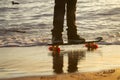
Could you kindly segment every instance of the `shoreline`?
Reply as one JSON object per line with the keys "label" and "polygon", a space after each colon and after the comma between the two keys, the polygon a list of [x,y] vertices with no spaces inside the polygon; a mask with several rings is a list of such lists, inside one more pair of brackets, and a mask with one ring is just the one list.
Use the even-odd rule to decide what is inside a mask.
{"label": "shoreline", "polygon": [[1,79],[0,80],[120,80],[120,68],[116,68],[118,69],[113,69],[105,70],[97,72],[90,72],[76,73],[69,73],[65,74],[67,73],[63,74],[54,75],[46,76],[33,76],[19,77],[15,78]]}

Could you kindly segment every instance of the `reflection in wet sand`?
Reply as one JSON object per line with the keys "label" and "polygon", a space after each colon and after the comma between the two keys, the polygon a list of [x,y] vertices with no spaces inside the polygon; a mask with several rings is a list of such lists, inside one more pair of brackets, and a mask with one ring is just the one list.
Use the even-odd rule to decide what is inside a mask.
{"label": "reflection in wet sand", "polygon": [[63,73],[63,55],[56,54],[52,53],[53,59],[53,69],[55,73],[60,74],[58,73]]}
{"label": "reflection in wet sand", "polygon": [[[69,51],[64,53],[66,53],[67,54],[68,58],[68,69],[67,70],[69,73],[78,71],[78,67],[77,66],[79,61],[80,63],[80,61],[84,56],[85,58],[85,51]],[[63,67],[64,59],[63,61],[64,54],[60,53],[59,54],[57,53],[52,53],[53,61],[53,67],[54,73],[58,74],[63,73]]]}

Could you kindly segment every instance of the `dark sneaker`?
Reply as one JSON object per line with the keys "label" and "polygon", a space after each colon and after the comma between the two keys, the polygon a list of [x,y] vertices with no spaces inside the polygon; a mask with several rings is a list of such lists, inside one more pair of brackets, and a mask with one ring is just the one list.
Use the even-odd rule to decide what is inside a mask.
{"label": "dark sneaker", "polygon": [[52,39],[52,44],[63,44],[63,41],[62,36],[57,37],[59,36],[53,36]]}
{"label": "dark sneaker", "polygon": [[76,35],[69,37],[68,35],[68,43],[73,44],[84,43],[85,41],[86,40],[78,35]]}

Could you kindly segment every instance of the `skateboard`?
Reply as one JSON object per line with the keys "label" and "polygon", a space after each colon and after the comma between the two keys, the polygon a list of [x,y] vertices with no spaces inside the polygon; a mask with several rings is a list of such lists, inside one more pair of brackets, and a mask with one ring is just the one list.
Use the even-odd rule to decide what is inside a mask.
{"label": "skateboard", "polygon": [[49,48],[49,51],[60,53],[61,50],[59,46],[62,45],[60,46],[65,45],[72,45],[85,44],[85,48],[86,47],[88,51],[94,50],[98,48],[97,42],[99,42],[103,40],[103,38],[102,37],[98,37],[92,40],[85,40],[85,42],[81,43],[82,42],[78,43],[79,42],[75,43],[70,43],[56,44],[51,44],[53,43],[48,44],[49,46],[48,50]]}

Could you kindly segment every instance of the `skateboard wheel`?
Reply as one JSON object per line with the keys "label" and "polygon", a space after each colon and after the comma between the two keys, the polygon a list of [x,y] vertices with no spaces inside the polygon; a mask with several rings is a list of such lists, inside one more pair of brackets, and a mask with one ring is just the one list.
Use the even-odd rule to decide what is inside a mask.
{"label": "skateboard wheel", "polygon": [[90,49],[97,49],[98,47],[98,45],[94,43],[89,44],[91,43],[87,44],[85,44],[85,48],[86,47]]}
{"label": "skateboard wheel", "polygon": [[58,46],[57,51],[59,54],[60,52],[60,48]]}
{"label": "skateboard wheel", "polygon": [[93,45],[96,50],[98,47],[98,46],[99,45],[95,44]]}
{"label": "skateboard wheel", "polygon": [[53,51],[53,46],[51,46],[47,49],[49,49],[49,51]]}

